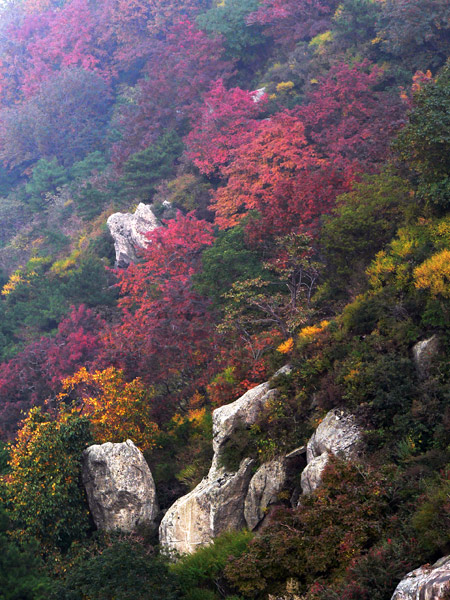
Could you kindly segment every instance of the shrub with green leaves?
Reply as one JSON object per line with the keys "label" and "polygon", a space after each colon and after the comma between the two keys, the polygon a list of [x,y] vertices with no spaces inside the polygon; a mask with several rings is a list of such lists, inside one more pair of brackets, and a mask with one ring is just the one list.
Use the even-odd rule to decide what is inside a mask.
{"label": "shrub with green leaves", "polygon": [[82,553],[67,570],[62,582],[56,585],[52,600],[111,600],[176,600],[181,598],[177,579],[169,570],[167,563],[163,558],[156,556],[154,550],[140,543],[138,539],[126,538],[113,539],[95,551]]}
{"label": "shrub with green leaves", "polygon": [[418,184],[418,197],[432,210],[440,212],[450,209],[450,64],[448,61],[435,80],[430,79],[418,85],[413,98],[413,107],[409,117],[409,121],[398,137],[395,147],[411,179]]}
{"label": "shrub with green leaves", "polygon": [[46,600],[52,587],[52,583],[45,573],[44,565],[39,555],[37,543],[35,540],[19,545],[8,536],[10,525],[9,520],[3,508],[0,509],[0,600]]}
{"label": "shrub with green leaves", "polygon": [[177,576],[185,600],[218,600],[222,597],[229,597],[233,590],[223,577],[223,570],[229,560],[237,560],[246,550],[253,536],[250,532],[244,530],[240,532],[226,532],[217,537],[209,546],[201,548],[191,555],[184,556],[171,567],[171,571]]}
{"label": "shrub with green leaves", "polygon": [[72,414],[66,415],[58,421],[52,420],[50,416],[36,408],[31,410],[24,422],[15,442],[11,448],[10,471],[5,489],[7,504],[16,531],[15,535],[20,539],[37,538],[41,545],[42,552],[67,551],[73,541],[84,538],[90,527],[89,511],[84,490],[81,484],[81,457],[83,450],[92,442],[89,419]]}

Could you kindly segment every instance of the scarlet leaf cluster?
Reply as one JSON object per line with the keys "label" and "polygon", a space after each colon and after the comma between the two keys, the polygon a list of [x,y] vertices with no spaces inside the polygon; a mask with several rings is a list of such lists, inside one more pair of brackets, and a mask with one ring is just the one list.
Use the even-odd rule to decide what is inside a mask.
{"label": "scarlet leaf cluster", "polygon": [[236,225],[250,210],[257,210],[262,217],[265,231],[276,231],[281,234],[303,226],[311,227],[323,213],[327,212],[331,206],[340,182],[340,177],[328,160],[320,157],[308,142],[303,122],[292,113],[282,112],[263,122],[255,136],[247,143],[240,146],[239,157],[228,167],[222,170],[229,177],[225,187],[219,189],[215,195],[213,206],[216,211],[216,222],[223,228]]}
{"label": "scarlet leaf cluster", "polygon": [[236,154],[236,150],[254,136],[260,124],[260,120],[266,104],[266,95],[235,88],[227,90],[222,79],[218,79],[204,97],[204,102],[192,124],[192,128],[185,140],[187,147],[187,156],[197,166],[201,173],[210,175],[230,164]]}
{"label": "scarlet leaf cluster", "polygon": [[22,411],[27,411],[32,405],[42,405],[45,400],[55,396],[61,386],[61,380],[72,374],[82,365],[89,365],[97,356],[101,345],[99,333],[104,323],[84,306],[73,308],[69,316],[60,323],[57,334],[54,338],[43,337],[39,340],[25,347],[23,351],[10,361],[0,365],[0,412],[5,435],[13,433]]}
{"label": "scarlet leaf cluster", "polygon": [[212,316],[208,310],[208,301],[195,292],[192,285],[192,278],[199,271],[201,252],[204,247],[213,244],[212,226],[204,221],[198,220],[191,214],[183,217],[180,213],[176,219],[169,221],[166,227],[160,227],[149,234],[149,244],[143,255],[141,263],[132,265],[125,271],[118,272],[121,297],[119,305],[122,310],[121,326],[109,330],[105,337],[105,346],[111,360],[125,370],[128,377],[141,376],[145,382],[172,386],[172,392],[185,394],[189,392],[190,385],[196,385],[207,377],[207,366],[212,360],[211,347],[214,330]]}
{"label": "scarlet leaf cluster", "polygon": [[121,165],[131,153],[148,147],[152,141],[165,130],[175,129],[182,130],[188,120],[201,102],[201,95],[210,88],[211,81],[221,77],[228,78],[231,72],[231,63],[222,58],[223,50],[220,38],[211,39],[204,33],[198,30],[192,22],[185,20],[176,23],[167,33],[163,40],[156,40],[153,45],[151,55],[145,66],[144,75],[137,87],[137,102],[127,106],[122,110],[122,121],[123,141],[115,146],[115,162]]}

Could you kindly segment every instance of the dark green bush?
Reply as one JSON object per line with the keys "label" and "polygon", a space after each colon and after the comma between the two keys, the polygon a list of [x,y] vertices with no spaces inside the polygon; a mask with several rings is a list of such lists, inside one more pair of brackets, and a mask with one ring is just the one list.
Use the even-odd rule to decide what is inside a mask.
{"label": "dark green bush", "polygon": [[233,592],[223,577],[223,571],[225,566],[230,559],[238,560],[245,551],[254,534],[244,530],[240,532],[226,532],[217,537],[211,545],[200,549],[192,555],[186,555],[171,567],[171,571],[176,575],[186,600],[215,600]]}
{"label": "dark green bush", "polygon": [[96,554],[81,557],[72,564],[61,584],[57,585],[52,596],[54,600],[112,600],[174,600],[182,597],[180,593],[176,578],[172,575],[165,560],[155,555],[154,550],[146,548],[137,541],[131,538],[114,540]]}

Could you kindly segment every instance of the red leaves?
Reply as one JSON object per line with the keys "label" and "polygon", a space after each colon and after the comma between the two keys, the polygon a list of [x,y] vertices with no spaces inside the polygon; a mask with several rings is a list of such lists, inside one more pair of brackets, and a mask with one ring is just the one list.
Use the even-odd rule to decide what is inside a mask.
{"label": "red leaves", "polygon": [[199,268],[202,249],[213,242],[212,226],[204,221],[196,220],[192,214],[185,217],[179,214],[176,220],[169,221],[166,226],[149,233],[150,244],[144,252],[144,261],[119,273],[119,285],[122,295],[119,305],[123,309],[121,326],[109,330],[106,340],[113,362],[126,369],[128,377],[140,376],[148,382],[169,384],[175,381],[183,383],[183,394],[193,383],[198,385],[199,379],[192,374],[201,366],[200,380],[207,378],[205,367],[212,359],[211,344],[213,333],[213,324],[207,301],[198,295],[192,288],[192,278]]}
{"label": "red leaves", "polygon": [[27,410],[34,405],[41,405],[60,389],[62,379],[72,374],[82,365],[87,366],[97,357],[100,347],[99,331],[105,323],[83,305],[77,308],[73,307],[72,312],[60,323],[57,334],[53,339],[45,337],[25,347],[23,351],[8,362],[0,365],[0,412],[5,432],[10,433],[14,430],[20,417],[21,410]]}
{"label": "red leaves", "polygon": [[51,8],[41,13],[25,15],[21,27],[12,27],[8,35],[23,45],[24,59],[19,76],[19,84],[24,95],[29,97],[38,90],[42,82],[49,78],[54,72],[64,67],[80,67],[86,70],[98,70],[108,78],[108,69],[105,63],[100,69],[100,59],[106,58],[96,45],[95,40],[96,30],[95,18],[87,0],[73,0],[58,10]]}
{"label": "red leaves", "polygon": [[389,143],[395,131],[402,123],[404,110],[397,96],[393,93],[376,91],[375,88],[382,78],[384,71],[375,65],[371,65],[367,61],[351,67],[343,63],[330,69],[329,73],[321,81],[316,90],[309,95],[309,103],[297,112],[305,124],[309,137],[323,155],[331,159],[340,169],[365,170],[373,170],[376,165],[385,161]]}
{"label": "red leaves", "polygon": [[337,0],[263,0],[260,8],[246,19],[249,24],[258,23],[267,26],[267,33],[273,37],[276,43],[292,49],[299,40],[309,40],[318,34],[328,30],[331,24],[331,19],[338,4]]}
{"label": "red leaves", "polygon": [[223,50],[220,39],[211,39],[204,33],[198,30],[193,23],[187,20],[179,22],[168,31],[164,40],[154,42],[151,56],[145,68],[146,77],[139,82],[137,105],[126,107],[122,114],[123,141],[115,147],[115,162],[120,165],[134,152],[148,147],[153,140],[165,130],[179,128],[189,119],[200,104],[202,94],[210,87],[211,81],[221,77],[227,78],[231,71],[231,63],[222,59]]}
{"label": "red leaves", "polygon": [[228,168],[222,169],[228,177],[228,184],[216,192],[213,205],[217,215],[216,221],[221,228],[232,226],[239,222],[249,210],[257,210],[262,216],[265,230],[280,235],[302,226],[309,226],[315,222],[319,216],[328,210],[336,192],[330,185],[340,182],[333,172],[332,166],[324,159],[318,157],[313,147],[307,143],[304,125],[298,117],[288,112],[282,112],[263,122],[253,139],[239,148],[239,156]]}
{"label": "red leaves", "polygon": [[256,92],[250,92],[237,88],[226,90],[222,78],[213,83],[211,89],[204,97],[204,104],[199,110],[190,132],[185,139],[188,149],[187,155],[194,163],[202,173],[210,175],[215,171],[227,166],[234,157],[238,148],[252,138],[260,125],[260,119],[266,104],[266,98],[265,93],[258,98]]}
{"label": "red leaves", "polygon": [[[254,128],[245,132],[242,137],[232,138],[227,157],[235,159],[221,168],[221,172],[228,180],[225,186],[217,190],[212,205],[216,212],[216,221],[221,228],[235,226],[249,211],[256,210],[262,218],[258,225],[259,237],[301,230],[315,232],[321,216],[331,209],[337,195],[349,190],[354,179],[360,172],[376,170],[385,160],[391,133],[400,126],[403,110],[397,99],[386,92],[373,91],[382,74],[382,70],[364,63],[351,67],[343,64],[333,68],[310,95],[308,104],[293,111],[279,113],[269,119],[251,124]],[[204,152],[208,147],[205,141],[203,148],[205,158],[199,152],[195,158],[204,170],[214,166],[214,154]],[[236,124],[243,120],[238,105],[229,109],[236,112]],[[187,138],[197,141],[204,138],[193,133]],[[222,133],[219,129],[212,141],[219,140]],[[234,123],[228,114],[226,124]],[[215,162],[219,165],[222,158],[220,154]]]}

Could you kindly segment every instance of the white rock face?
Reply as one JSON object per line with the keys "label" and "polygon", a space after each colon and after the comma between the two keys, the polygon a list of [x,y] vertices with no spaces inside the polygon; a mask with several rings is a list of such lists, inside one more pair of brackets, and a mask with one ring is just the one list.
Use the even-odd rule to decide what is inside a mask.
{"label": "white rock face", "polygon": [[151,472],[142,454],[130,439],[122,443],[108,443],[90,446],[83,452],[82,480],[86,489],[90,509],[95,523],[98,529],[110,531],[117,529],[127,532],[133,531],[137,525],[144,524],[154,526],[159,512],[157,503],[155,486]]}
{"label": "white rock face", "polygon": [[159,538],[162,548],[167,551],[174,551],[181,554],[194,552],[198,548],[208,544],[218,535],[226,530],[237,530],[245,527],[244,510],[244,502],[249,483],[252,476],[252,468],[254,461],[250,459],[244,459],[236,473],[228,473],[224,470],[220,473],[216,472],[212,478],[206,477],[195,489],[185,496],[180,498],[169,508],[160,525]]}
{"label": "white rock face", "polygon": [[355,458],[362,449],[362,432],[356,423],[355,416],[338,409],[331,410],[319,425],[307,445],[307,466],[302,473],[301,484],[303,493],[310,493],[320,485],[322,474],[328,459],[328,453],[347,459]]}
{"label": "white rock face", "polygon": [[278,501],[280,492],[285,488],[288,477],[287,460],[284,458],[278,458],[262,465],[253,476],[250,482],[244,506],[244,514],[247,527],[251,530],[255,529],[264,518],[267,512],[267,508]]}
{"label": "white rock face", "polygon": [[[213,445],[214,455],[210,472],[210,476],[216,471],[220,471],[220,459],[226,443],[235,429],[240,425],[244,425],[249,427],[255,423],[268,402],[275,397],[278,393],[276,389],[270,389],[270,382],[265,382],[249,390],[237,400],[227,405],[225,405],[213,411]],[[285,366],[276,373],[274,377],[281,374],[287,373],[291,370],[289,366]]]}
{"label": "white rock face", "polygon": [[[251,478],[254,461],[248,458],[242,460],[238,471],[234,473],[226,470],[221,463],[222,454],[231,435],[239,425],[250,426],[255,423],[268,401],[278,393],[271,389],[268,381],[248,391],[234,402],[213,411],[213,442],[214,456],[208,476],[190,493],[180,498],[169,508],[160,525],[160,544],[166,550],[181,553],[191,553],[200,546],[209,544],[221,531],[239,529],[246,526],[244,511],[245,502]],[[289,372],[289,366],[278,371],[277,375]],[[268,490],[263,498],[273,497],[273,493]],[[257,518],[252,515],[252,522]]]}
{"label": "white rock face", "polygon": [[115,213],[108,218],[107,225],[114,240],[116,256],[116,267],[126,267],[132,262],[136,262],[137,258],[137,250],[147,247],[148,241],[145,234],[160,226],[160,223],[152,211],[150,206],[140,203],[137,208],[134,214],[128,213]]}
{"label": "white rock face", "polygon": [[413,348],[413,357],[418,372],[421,377],[426,377],[430,366],[434,357],[439,352],[439,338],[434,334],[431,338],[416,343]]}
{"label": "white rock face", "polygon": [[309,463],[306,466],[301,475],[301,486],[303,494],[307,494],[313,492],[321,484],[323,472],[328,461],[328,453],[323,453],[323,454],[315,458]]}
{"label": "white rock face", "polygon": [[407,574],[397,587],[393,595],[391,600],[441,600],[443,593],[450,584],[450,555],[441,559],[431,566],[423,566]]}

